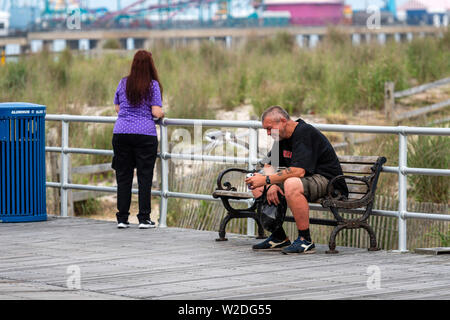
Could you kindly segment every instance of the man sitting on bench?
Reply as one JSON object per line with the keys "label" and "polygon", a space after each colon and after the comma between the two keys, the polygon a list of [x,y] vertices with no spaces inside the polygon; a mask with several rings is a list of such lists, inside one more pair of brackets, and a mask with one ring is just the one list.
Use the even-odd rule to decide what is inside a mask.
{"label": "man sitting on bench", "polygon": [[[299,233],[298,237],[292,244],[282,226],[273,232],[266,240],[253,246],[253,250],[269,251],[280,250],[285,254],[314,253],[315,246],[311,239],[309,228],[309,202],[315,202],[326,194],[329,180],[343,174],[341,166],[333,147],[328,140],[319,130],[299,119],[295,121],[291,120],[289,115],[282,107],[274,106],[266,110],[261,117],[263,127],[274,140],[274,146],[264,162],[264,175],[257,174],[244,180],[252,191],[254,198],[261,197],[265,185],[272,185],[267,193],[268,203],[279,204],[278,192],[286,197],[287,204],[293,214]],[[334,187],[344,195],[348,196],[348,190],[345,181],[340,179]],[[277,173],[274,166],[278,159],[278,166],[287,168]],[[278,146],[279,153],[274,152]]]}

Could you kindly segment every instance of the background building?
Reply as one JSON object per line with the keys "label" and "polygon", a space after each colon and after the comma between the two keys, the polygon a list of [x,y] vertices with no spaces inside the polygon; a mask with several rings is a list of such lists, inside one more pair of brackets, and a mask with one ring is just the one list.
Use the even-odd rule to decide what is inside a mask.
{"label": "background building", "polygon": [[9,24],[9,19],[10,15],[8,12],[0,11],[0,36],[5,36],[8,34]]}
{"label": "background building", "polygon": [[424,25],[447,26],[449,22],[450,4],[450,0],[409,0],[398,8],[399,15],[403,17],[406,20],[407,24],[416,25]]}
{"label": "background building", "polygon": [[291,16],[291,24],[298,25],[303,25],[314,26],[340,23],[344,17],[344,1],[340,0],[314,0],[316,1],[308,0],[266,0],[264,3],[267,11],[280,11],[289,12]]}

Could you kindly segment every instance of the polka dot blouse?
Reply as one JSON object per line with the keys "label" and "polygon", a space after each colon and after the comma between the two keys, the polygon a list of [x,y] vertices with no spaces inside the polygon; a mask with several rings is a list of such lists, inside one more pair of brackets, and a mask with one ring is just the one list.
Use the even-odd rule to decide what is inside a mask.
{"label": "polka dot blouse", "polygon": [[115,134],[137,134],[157,136],[156,128],[151,109],[152,106],[158,106],[162,107],[162,101],[159,84],[157,81],[153,80],[150,88],[151,92],[150,97],[145,99],[139,104],[135,106],[130,105],[126,96],[126,84],[127,78],[124,78],[120,81],[115,94],[114,104],[120,106],[120,110],[118,114],[118,118],[115,124],[113,132]]}

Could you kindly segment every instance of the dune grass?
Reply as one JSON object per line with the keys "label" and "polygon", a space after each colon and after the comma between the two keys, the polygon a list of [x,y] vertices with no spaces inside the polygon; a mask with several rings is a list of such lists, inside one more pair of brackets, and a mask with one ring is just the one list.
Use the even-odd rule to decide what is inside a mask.
{"label": "dune grass", "polygon": [[[448,32],[441,38],[418,38],[409,43],[366,44],[354,46],[335,30],[330,30],[325,40],[314,50],[298,48],[292,36],[282,33],[268,39],[249,39],[245,45],[231,50],[225,49],[222,45],[206,42],[198,46],[172,48],[161,45],[151,48],[165,89],[166,104],[170,106],[169,117],[213,118],[216,108],[232,109],[248,101],[254,106],[255,115],[270,105],[279,104],[291,112],[306,113],[355,112],[362,108],[376,110],[382,109],[384,94],[384,81],[395,81],[397,90],[405,89],[413,83],[423,83],[439,79],[450,75],[450,37]],[[118,81],[129,72],[132,56],[124,57],[112,54],[90,58],[65,51],[56,58],[47,52],[23,58],[0,68],[0,101],[26,101],[47,105],[49,113],[65,113],[71,105],[71,113],[81,112],[81,107],[88,105],[111,105]]]}
{"label": "dune grass", "polygon": [[[249,39],[244,45],[230,50],[218,43],[205,42],[199,45],[174,48],[158,44],[151,48],[164,89],[164,105],[167,109],[167,116],[175,118],[215,118],[216,109],[231,110],[244,104],[252,104],[256,117],[269,105],[281,105],[291,113],[300,114],[311,113],[327,115],[336,114],[343,116],[355,114],[362,109],[382,110],[384,98],[384,82],[395,81],[397,92],[412,86],[450,76],[450,30],[440,38],[417,38],[409,43],[363,44],[355,46],[337,30],[331,28],[324,41],[313,50],[298,47],[293,37],[284,33],[265,39]],[[57,56],[46,52],[21,58],[16,62],[11,62],[0,68],[0,102],[11,101],[31,102],[46,105],[48,114],[82,114],[87,106],[112,106],[115,90],[120,79],[128,74],[133,55],[124,56],[110,53],[99,57],[76,55],[67,50]],[[79,147],[110,149],[112,126],[89,128],[89,126],[73,124],[70,131],[71,141]],[[79,165],[109,161],[106,157],[90,156],[81,161]],[[420,156],[420,146],[433,145],[435,141],[420,140],[418,150]],[[448,200],[448,194],[437,200]],[[443,188],[449,188],[446,179]]]}

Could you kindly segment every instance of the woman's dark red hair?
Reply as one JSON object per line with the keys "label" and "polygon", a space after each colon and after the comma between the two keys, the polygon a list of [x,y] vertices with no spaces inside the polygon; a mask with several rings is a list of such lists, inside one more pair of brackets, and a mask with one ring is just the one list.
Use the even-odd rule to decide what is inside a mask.
{"label": "woman's dark red hair", "polygon": [[131,105],[137,105],[144,101],[143,100],[151,98],[152,91],[150,90],[153,80],[157,81],[160,87],[161,96],[162,98],[163,91],[151,53],[144,50],[139,50],[135,55],[132,64],[130,73],[127,80],[126,89],[126,95],[128,100]]}

